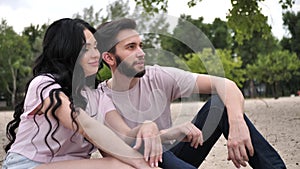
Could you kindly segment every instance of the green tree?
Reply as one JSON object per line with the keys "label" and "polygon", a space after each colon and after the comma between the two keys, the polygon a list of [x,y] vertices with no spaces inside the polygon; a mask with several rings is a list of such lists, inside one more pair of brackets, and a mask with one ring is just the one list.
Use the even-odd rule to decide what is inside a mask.
{"label": "green tree", "polygon": [[80,18],[86,21],[91,24],[91,25],[96,27],[100,25],[100,24],[109,20],[111,20],[125,17],[129,15],[130,8],[129,6],[129,2],[128,0],[126,1],[123,0],[119,1],[115,1],[112,3],[107,5],[106,8],[106,15],[102,14],[103,8],[102,8],[97,11],[95,11],[93,6],[88,7],[90,8],[85,8],[83,9],[83,13],[82,15],[78,13],[74,14],[73,13],[73,18]]}
{"label": "green tree", "polygon": [[215,53],[210,49],[205,49],[201,52],[188,54],[186,56],[188,59],[185,63],[188,68],[193,72],[197,73],[201,73],[225,77],[232,80],[237,83],[238,87],[242,87],[245,80],[245,73],[246,73],[244,69],[241,69],[242,63],[242,61],[240,57],[232,57],[231,51],[227,50],[217,49]]}
{"label": "green tree", "polygon": [[284,24],[288,29],[290,33],[291,37],[289,38],[286,37],[282,39],[281,45],[282,44],[284,48],[296,53],[299,59],[300,57],[300,12],[296,13],[295,12],[287,11],[287,12],[283,14],[283,18]]}
{"label": "green tree", "polygon": [[243,62],[243,66],[241,67],[245,68],[247,64],[251,64],[255,62],[257,58],[258,54],[267,54],[279,49],[279,43],[277,39],[273,36],[270,34],[268,38],[263,38],[260,32],[254,32],[254,33],[251,39],[245,40],[244,39],[243,44],[241,44],[235,43],[233,47],[234,52],[238,54],[242,58]]}
{"label": "green tree", "polygon": [[43,26],[37,25],[35,26],[31,24],[29,27],[25,27],[22,33],[22,37],[23,36],[27,38],[33,54],[33,58],[36,58],[42,51],[42,40],[47,28],[50,25],[46,24],[41,25]]}
{"label": "green tree", "polygon": [[212,48],[213,46],[210,41],[207,35],[209,31],[210,30],[208,25],[203,23],[203,19],[204,18],[200,17],[196,20],[192,19],[190,15],[181,15],[176,26],[171,34],[162,38],[161,45],[164,50],[166,50],[170,51],[181,58],[185,60],[189,58],[185,58],[186,54],[197,52],[201,52],[204,48]]}
{"label": "green tree", "polygon": [[[261,82],[268,84],[273,87],[271,88],[274,97],[277,98],[279,95],[278,90],[280,82],[289,82],[292,78],[294,76],[299,76],[299,72],[297,70],[299,69],[300,65],[300,61],[295,53],[290,53],[289,51],[285,50],[286,51],[281,51],[277,50],[269,54],[259,54],[257,59],[255,63],[247,65],[247,74],[258,81]],[[299,83],[298,86],[299,88]]]}
{"label": "green tree", "polygon": [[[265,0],[230,0],[233,8],[229,10],[228,19],[228,23],[229,27],[233,29],[236,33],[236,39],[238,43],[242,43],[244,39],[250,39],[252,36],[254,31],[262,32],[267,37],[270,31],[270,27],[265,25],[266,19],[268,18],[261,13],[261,9],[257,3],[261,2]],[[167,11],[169,0],[135,0],[136,4],[142,6],[146,12],[150,13],[154,13],[160,11]],[[292,6],[294,2],[293,0],[279,0],[279,2],[284,10]],[[186,0],[189,7],[192,7],[203,0]]]}
{"label": "green tree", "polygon": [[231,34],[233,31],[228,27],[227,22],[223,21],[219,18],[216,18],[211,25],[210,23],[210,33],[208,38],[210,39],[213,45],[216,49],[231,49],[233,40]]}
{"label": "green tree", "polygon": [[[230,48],[232,43],[231,30],[227,27],[227,23],[223,21],[218,18],[215,19],[212,24],[203,23],[204,18],[200,17],[197,19],[192,19],[190,15],[181,15],[177,25],[174,30],[172,35],[168,37],[163,38],[161,45],[166,50],[170,50],[176,55],[185,59],[184,56],[189,53],[201,51],[203,48],[212,47],[217,49],[221,49]],[[196,48],[199,51],[195,51]]]}
{"label": "green tree", "polygon": [[97,75],[97,79],[100,79],[98,80],[103,81],[107,79],[111,78],[111,73],[110,68],[109,68],[104,64],[103,63],[103,68],[101,68]]}
{"label": "green tree", "polygon": [[129,13],[130,9],[129,2],[128,0],[124,1],[125,0],[121,0],[119,1],[115,1],[112,3],[108,5],[106,9],[108,14],[107,17],[108,20],[113,20],[126,17],[130,14]]}
{"label": "green tree", "polygon": [[14,32],[12,27],[7,25],[6,21],[2,19],[0,26],[0,62],[1,72],[0,70],[1,76],[1,86],[5,89],[4,93],[10,98],[10,105],[13,106],[15,105],[17,94],[21,90],[20,88],[24,87],[24,84],[27,79],[28,75],[31,71],[32,56],[31,49],[30,45],[29,45],[27,37],[21,36]]}
{"label": "green tree", "polygon": [[[267,54],[272,52],[275,50],[279,49],[279,45],[277,39],[273,36],[272,36],[270,31],[269,34],[267,38],[262,35],[264,33],[260,32],[254,31],[251,39],[243,39],[243,43],[239,43],[235,40],[237,36],[233,36],[233,40],[234,44],[232,48],[235,54],[240,55],[243,61],[243,63],[242,68],[246,68],[246,65],[254,63],[257,59],[258,54]],[[249,94],[251,98],[256,97],[257,93],[256,91],[255,82],[253,78],[249,76],[247,76],[247,80],[244,85],[244,89],[249,90]],[[267,25],[267,23],[264,24]]]}
{"label": "green tree", "polygon": [[158,64],[166,66],[176,66],[173,55],[170,55],[161,49],[162,39],[164,36],[169,34],[169,24],[167,16],[162,12],[155,15],[150,15],[146,13],[144,13],[143,8],[139,6],[136,6],[133,12],[129,17],[134,19],[136,21],[137,25],[137,30],[140,34],[143,39],[143,45],[144,51],[146,54],[146,63],[150,65],[154,64]]}
{"label": "green tree", "polygon": [[102,23],[103,20],[106,20],[106,18],[102,16],[101,15],[102,10],[103,10],[102,8],[95,12],[94,7],[92,6],[88,7],[90,8],[85,8],[83,9],[83,13],[82,15],[78,13],[73,14],[73,18],[79,18],[84,20],[93,26],[97,26]]}
{"label": "green tree", "polygon": [[30,45],[31,46],[31,50],[34,52],[38,52],[42,51],[38,48],[35,48],[38,46],[35,46],[36,41],[44,36],[44,34],[48,26],[47,24],[43,24],[42,26],[38,25],[34,26],[36,25],[31,24],[30,26],[24,28],[23,33],[22,31],[22,35],[27,37]]}

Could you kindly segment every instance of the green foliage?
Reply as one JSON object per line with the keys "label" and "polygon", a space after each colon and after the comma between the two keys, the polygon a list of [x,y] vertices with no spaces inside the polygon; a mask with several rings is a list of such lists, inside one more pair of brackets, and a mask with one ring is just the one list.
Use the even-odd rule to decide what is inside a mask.
{"label": "green foliage", "polygon": [[235,53],[236,53],[241,57],[243,61],[243,66],[241,67],[245,68],[247,64],[251,64],[256,61],[258,54],[267,54],[279,49],[278,42],[274,37],[270,35],[267,39],[263,38],[261,32],[253,32],[252,38],[247,40],[245,40],[244,39],[243,44],[239,44],[235,43],[234,48]]}
{"label": "green foliage", "polygon": [[38,48],[35,48],[38,46],[35,46],[36,40],[44,36],[44,32],[45,33],[48,26],[47,24],[43,24],[40,28],[40,25],[36,25],[36,26],[32,24],[28,27],[25,27],[23,33],[22,31],[22,35],[27,37],[30,45],[31,46],[31,50],[35,52],[39,52],[42,50]]}
{"label": "green foliage", "polygon": [[128,0],[125,2],[122,0],[120,1],[115,1],[107,6],[107,14],[108,12],[107,18],[111,20],[127,17],[129,14],[130,9],[129,5],[129,1]]}
{"label": "green foliage", "polygon": [[137,31],[139,32],[143,39],[143,46],[145,49],[150,48],[159,47],[161,43],[161,37],[162,35],[168,33],[169,23],[165,23],[167,19],[165,15],[161,14],[160,13],[154,16],[151,16],[145,13],[143,13],[143,9],[137,5],[132,14],[130,17],[131,18],[135,20],[137,24]]}
{"label": "green foliage", "polygon": [[[295,77],[299,77],[300,61],[295,53],[290,53],[288,50],[282,51],[277,50],[269,54],[260,54],[257,59],[255,63],[247,65],[247,75],[252,79],[254,79],[259,82],[268,84],[271,87],[273,95],[276,99],[279,95],[279,84],[283,85],[284,84],[289,84],[284,87],[288,87],[290,94],[294,90],[299,90],[299,83],[290,84],[292,81],[295,82]],[[285,89],[281,89],[284,91]]]}
{"label": "green foliage", "polygon": [[213,21],[213,23],[208,25],[210,25],[210,33],[208,37],[211,41],[213,45],[216,49],[228,49],[232,47],[232,43],[233,39],[232,40],[231,34],[232,30],[230,29],[229,28],[226,22],[221,20],[222,19],[217,18]]}
{"label": "green foliage", "polygon": [[[299,90],[299,60],[295,60],[295,54],[288,53],[287,51],[279,51],[278,41],[271,35],[266,16],[262,15],[259,4],[265,0],[231,0],[232,8],[227,16],[228,22],[222,21],[216,18],[212,24],[203,23],[204,18],[202,17],[195,19],[188,15],[181,15],[178,24],[172,32],[168,33],[171,30],[167,21],[171,18],[166,18],[162,15],[159,17],[152,17],[156,14],[166,14],[169,0],[135,0],[137,5],[134,11],[130,16],[129,0],[122,0],[120,1],[115,1],[106,7],[106,14],[102,9],[96,10],[92,7],[84,8],[82,16],[78,13],[72,16],[82,18],[96,27],[103,22],[119,18],[126,17],[134,18],[137,22],[138,29],[142,34],[146,56],[146,62],[150,64],[160,64],[166,66],[172,66],[190,70],[199,73],[206,73],[220,76],[224,76],[235,81],[239,87],[243,87],[245,79],[249,80],[253,79],[267,84],[282,82],[281,85],[285,85],[289,91],[295,91]],[[0,26],[0,81],[0,94],[10,98],[13,106],[15,95],[21,95],[27,78],[30,72],[34,57],[40,53],[42,49],[42,37],[48,25],[44,24],[40,26],[31,25],[25,28],[21,35],[16,34],[11,27],[10,28],[3,19]],[[280,43],[283,48],[296,53],[299,59],[300,44],[299,29],[300,31],[299,13],[286,12],[283,16],[284,24],[290,32],[291,37],[284,37]],[[99,71],[98,78],[104,80],[111,77],[109,68],[105,67]],[[294,0],[278,0],[284,10],[293,6]],[[203,0],[186,0],[188,6],[191,8]],[[195,28],[201,31],[195,33]],[[247,66],[247,75],[245,73]],[[211,50],[215,48],[218,50]]]}
{"label": "green foliage", "polygon": [[[257,3],[261,2],[265,0],[231,0],[232,8],[229,12],[228,17],[227,15],[228,23],[229,27],[235,31],[236,35],[236,41],[240,44],[242,44],[243,40],[251,38],[254,31],[262,32],[264,38],[267,38],[269,36],[270,28],[266,23],[267,17],[261,13],[261,9]],[[135,0],[136,4],[143,7],[147,13],[156,13],[160,11],[167,12],[168,4],[169,0]],[[279,2],[282,6],[283,9],[288,9],[294,4],[294,0],[279,0]],[[203,0],[186,0],[189,7],[192,7]]]}
{"label": "green foliage", "polygon": [[258,57],[255,63],[247,65],[247,75],[254,79],[254,77],[257,81],[266,83],[272,85],[281,81],[283,81],[287,82],[294,76],[299,75],[300,61],[297,57],[295,53],[291,53],[288,51],[275,51],[271,53],[263,55],[262,54],[258,55]]}
{"label": "green foliage", "polygon": [[1,92],[11,98],[10,105],[15,105],[15,99],[17,95],[17,91],[23,88],[28,76],[31,71],[31,64],[33,59],[30,45],[29,45],[27,37],[19,35],[13,31],[12,27],[8,26],[5,20],[2,20],[0,27],[0,65],[1,69],[0,73],[1,83]]}
{"label": "green foliage", "polygon": [[185,55],[188,59],[185,63],[191,71],[197,73],[208,74],[218,76],[225,77],[232,80],[236,82],[239,87],[242,87],[245,80],[245,70],[241,69],[242,63],[242,61],[240,57],[232,57],[230,50],[221,50],[221,49],[214,51],[211,49],[205,49],[201,52],[189,54]]}
{"label": "green foliage", "polygon": [[[154,13],[163,12],[167,12],[168,4],[169,0],[134,0],[138,6],[142,6],[145,10],[145,12],[149,13],[150,15]],[[191,7],[195,6],[197,3],[203,1],[201,0],[188,0],[187,3],[188,6]]]}
{"label": "green foliage", "polygon": [[224,48],[230,49],[232,42],[232,38],[230,34],[230,30],[227,26],[226,22],[223,21],[218,18],[215,19],[212,24],[203,23],[203,17],[199,17],[198,19],[192,19],[190,15],[181,15],[180,19],[178,23],[173,31],[173,34],[168,37],[163,37],[161,45],[163,49],[171,51],[176,55],[185,59],[185,54],[201,51],[203,48],[212,47],[219,49],[226,49]]}
{"label": "green foliage", "polygon": [[232,9],[228,11],[231,13],[227,16],[228,22],[229,27],[233,29],[235,31],[236,35],[236,41],[240,44],[242,44],[244,39],[248,40],[251,39],[254,32],[261,32],[263,38],[267,38],[270,34],[271,30],[271,28],[267,23],[267,17],[265,16],[261,13],[261,9],[258,5],[258,2],[263,0],[231,0],[232,4]]}
{"label": "green foliage", "polygon": [[93,26],[97,26],[105,19],[104,17],[100,17],[100,15],[103,9],[102,8],[95,12],[94,7],[92,6],[88,7],[90,8],[85,8],[83,9],[83,13],[82,15],[78,13],[74,14],[73,13],[73,18],[79,18],[84,20]]}
{"label": "green foliage", "polygon": [[199,52],[201,51],[205,48],[211,48],[212,46],[211,42],[210,41],[206,35],[207,32],[210,32],[210,28],[208,24],[204,24],[203,22],[203,18],[201,17],[195,20],[190,17],[192,16],[186,15],[181,15],[180,19],[179,19],[177,24],[173,31],[173,33],[168,36],[166,36],[162,37],[161,46],[164,50],[166,50],[170,51],[176,55],[186,60],[185,55],[189,53]]}
{"label": "green foliage", "polygon": [[111,78],[111,72],[109,68],[104,64],[103,63],[103,68],[99,71],[97,75],[97,79],[100,79],[98,80],[103,81]]}
{"label": "green foliage", "polygon": [[90,8],[85,8],[83,9],[83,13],[82,15],[78,13],[74,14],[73,17],[74,18],[80,18],[86,21],[95,27],[99,26],[100,24],[109,20],[112,20],[125,17],[129,15],[129,11],[130,9],[128,0],[125,2],[122,0],[120,1],[115,1],[107,6],[106,9],[107,14],[106,15],[102,15],[103,8],[102,8],[97,11],[95,11],[93,6],[88,7]]}
{"label": "green foliage", "polygon": [[23,33],[22,31],[22,36],[25,38],[27,38],[33,54],[33,58],[36,58],[40,53],[41,55],[42,49],[42,39],[45,33],[47,28],[50,25],[44,24],[41,27],[38,25],[35,26],[31,24],[29,27],[25,27]]}
{"label": "green foliage", "polygon": [[168,0],[133,0],[137,3],[135,4],[141,6],[145,9],[145,12],[150,14],[150,15],[154,13],[158,13],[160,11],[166,12],[167,10],[168,4]]}
{"label": "green foliage", "polygon": [[300,57],[300,12],[296,13],[292,12],[287,11],[289,12],[284,13],[283,16],[284,25],[287,26],[291,36],[290,38],[283,38],[281,44],[282,44],[284,48],[296,53],[299,59]]}
{"label": "green foliage", "polygon": [[243,60],[242,62],[241,57],[237,56],[232,57],[231,51],[229,50],[217,50],[217,55],[219,55],[221,59],[222,64],[225,72],[225,77],[234,81],[238,86],[242,88],[244,83],[246,79],[245,76],[246,72],[245,69],[242,68]]}

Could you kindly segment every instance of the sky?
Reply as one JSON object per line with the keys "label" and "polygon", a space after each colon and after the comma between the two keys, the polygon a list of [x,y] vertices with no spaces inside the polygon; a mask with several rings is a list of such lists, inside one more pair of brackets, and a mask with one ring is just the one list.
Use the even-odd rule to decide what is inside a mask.
{"label": "sky", "polygon": [[[11,25],[17,33],[21,33],[25,27],[30,26],[31,22],[34,25],[47,23],[51,23],[58,19],[66,17],[72,17],[76,13],[82,13],[83,9],[92,6],[97,10],[103,8],[105,11],[107,5],[115,0],[39,0],[0,0],[0,19],[5,19],[10,27]],[[205,23],[210,23],[217,17],[225,21],[228,11],[231,7],[231,3],[230,0],[203,0],[194,7],[189,9],[186,4],[187,0],[169,0],[168,9],[168,14],[172,16],[179,17],[181,13],[191,15],[195,19],[202,16]],[[272,32],[279,40],[284,36],[288,36],[288,32],[283,28],[282,13],[281,7],[278,3],[279,0],[266,0],[258,5],[262,6],[262,11],[264,15],[268,16],[268,22],[272,27]],[[295,4],[292,11],[300,11],[300,0],[295,0]],[[129,4],[133,10],[135,4],[133,0],[129,0]]]}

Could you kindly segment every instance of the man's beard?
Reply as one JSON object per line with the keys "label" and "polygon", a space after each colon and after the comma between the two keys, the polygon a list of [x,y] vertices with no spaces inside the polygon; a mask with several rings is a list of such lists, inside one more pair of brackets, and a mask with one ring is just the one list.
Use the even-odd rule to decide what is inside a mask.
{"label": "man's beard", "polygon": [[117,64],[117,68],[120,73],[123,74],[128,77],[135,77],[139,78],[142,77],[145,73],[146,72],[144,68],[143,70],[139,72],[137,71],[130,65],[124,61],[122,61],[120,57],[117,55],[115,55],[116,60]]}

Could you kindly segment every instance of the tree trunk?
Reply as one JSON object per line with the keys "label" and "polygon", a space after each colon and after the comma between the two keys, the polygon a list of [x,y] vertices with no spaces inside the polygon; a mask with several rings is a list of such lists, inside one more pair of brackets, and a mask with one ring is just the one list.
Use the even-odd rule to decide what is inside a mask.
{"label": "tree trunk", "polygon": [[278,93],[278,82],[275,82],[274,85],[274,91],[275,91],[274,95],[275,93],[274,98],[277,99],[279,98]]}
{"label": "tree trunk", "polygon": [[11,106],[14,107],[15,105],[16,96],[17,84],[17,71],[15,71],[12,64],[11,65],[11,60],[8,60],[8,65],[9,63],[11,73],[12,81],[12,89],[10,89],[8,82],[6,87],[8,92],[10,93],[11,97]]}
{"label": "tree trunk", "polygon": [[250,87],[250,97],[252,98],[256,97],[256,89],[254,83],[254,81],[252,80],[250,80],[249,89]]}

